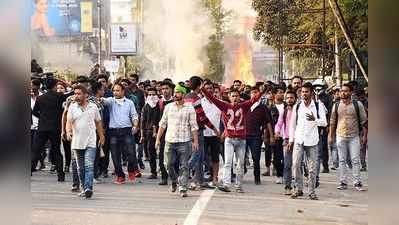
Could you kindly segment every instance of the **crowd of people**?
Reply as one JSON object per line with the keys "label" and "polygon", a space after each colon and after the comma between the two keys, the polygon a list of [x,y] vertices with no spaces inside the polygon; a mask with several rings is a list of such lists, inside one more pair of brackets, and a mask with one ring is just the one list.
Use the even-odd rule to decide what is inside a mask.
{"label": "crowd of people", "polygon": [[[283,82],[276,84],[270,81],[256,83],[253,87],[237,79],[230,87],[193,75],[187,81],[175,83],[170,79],[140,81],[138,74],[130,74],[111,83],[107,74],[98,73],[91,76],[79,76],[72,84],[49,76],[44,79],[39,76],[31,77],[31,124],[32,172],[46,168],[45,157],[50,163],[50,172],[57,173],[58,181],[65,182],[65,173],[72,173],[72,191],[85,198],[92,198],[94,183],[100,184],[109,176],[113,176],[115,184],[122,185],[129,181],[134,183],[141,177],[147,160],[150,168],[148,179],[160,179],[159,185],[170,185],[170,192],[177,192],[184,198],[189,192],[206,188],[216,188],[222,191],[244,193],[243,178],[252,162],[254,185],[261,185],[261,176],[276,176],[275,183],[282,185],[282,194],[296,198],[304,195],[304,185],[308,187],[309,200],[317,200],[316,191],[320,184],[319,173],[329,173],[330,169],[339,171],[338,190],[348,189],[348,166],[352,170],[354,190],[363,191],[361,172],[367,170],[366,160],[367,142],[367,91],[354,82],[344,83],[342,87],[329,90],[325,84],[314,84],[307,82],[300,76],[293,77],[288,85]],[[261,171],[261,154],[264,150],[266,170]],[[218,171],[223,163],[221,174]]]}

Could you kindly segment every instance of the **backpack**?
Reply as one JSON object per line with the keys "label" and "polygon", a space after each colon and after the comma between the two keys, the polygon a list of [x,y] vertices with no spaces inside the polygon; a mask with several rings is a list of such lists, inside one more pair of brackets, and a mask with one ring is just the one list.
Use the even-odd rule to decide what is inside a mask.
{"label": "backpack", "polygon": [[[352,100],[352,105],[353,103],[356,112],[357,118],[358,123],[359,131],[360,132],[362,128],[360,118],[360,112],[358,102],[357,100]],[[337,101],[335,104],[335,112],[334,110],[335,117],[337,120],[338,122],[338,109],[340,102],[341,101]]]}
{"label": "backpack", "polygon": [[[319,119],[319,103],[316,101],[314,101],[316,108],[317,114],[316,112],[317,116],[316,114],[317,117],[315,118]],[[302,104],[302,102],[301,102],[297,104],[296,107],[296,123],[297,125],[298,117],[298,112],[300,104]]]}

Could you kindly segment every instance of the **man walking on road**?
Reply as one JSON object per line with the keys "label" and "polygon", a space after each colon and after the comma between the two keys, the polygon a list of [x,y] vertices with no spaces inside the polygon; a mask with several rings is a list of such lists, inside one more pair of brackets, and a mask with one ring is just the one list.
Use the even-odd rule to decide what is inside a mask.
{"label": "man walking on road", "polygon": [[222,112],[223,121],[225,125],[225,159],[223,180],[223,184],[217,188],[222,191],[230,193],[231,177],[231,170],[233,163],[233,155],[236,154],[237,167],[236,190],[239,193],[243,193],[242,182],[244,174],[244,166],[246,143],[246,116],[252,105],[260,99],[261,95],[260,92],[249,100],[240,103],[240,95],[238,89],[230,89],[229,96],[231,103],[224,102],[216,98],[203,87],[202,91],[207,98],[219,108]]}
{"label": "man walking on road", "polygon": [[319,200],[315,192],[316,178],[316,164],[318,153],[317,145],[319,141],[319,137],[318,126],[323,127],[327,126],[326,116],[325,112],[322,108],[322,103],[319,103],[312,100],[313,87],[311,83],[305,83],[301,88],[301,92],[302,100],[294,106],[294,110],[292,114],[290,126],[290,135],[288,148],[292,148],[293,144],[293,173],[296,185],[296,190],[292,193],[291,197],[296,198],[299,196],[303,196],[303,177],[301,163],[305,153],[309,171],[309,182],[308,186],[309,192],[309,198],[312,200]]}
{"label": "man walking on road", "polygon": [[75,102],[70,105],[67,116],[66,130],[67,134],[67,139],[71,141],[71,147],[74,151],[78,169],[78,173],[83,192],[79,195],[82,197],[91,198],[93,191],[94,167],[94,163],[96,156],[96,129],[99,139],[99,144],[104,145],[105,138],[104,136],[100,113],[98,108],[94,103],[88,102],[88,93],[87,88],[81,85],[76,85],[74,89],[75,96],[74,100]]}
{"label": "man walking on road", "polygon": [[352,170],[354,181],[354,187],[359,191],[363,191],[360,172],[360,146],[361,148],[360,137],[361,129],[364,129],[362,140],[363,144],[367,143],[367,119],[365,110],[363,104],[359,101],[355,100],[351,100],[352,86],[348,84],[344,84],[341,89],[340,94],[340,101],[334,104],[332,111],[330,122],[330,130],[328,140],[329,144],[332,145],[334,141],[334,135],[335,133],[339,159],[339,165],[340,183],[339,190],[343,190],[347,189],[347,159],[348,151],[351,158]]}
{"label": "man walking on road", "polygon": [[[188,162],[191,154],[191,140],[193,140],[192,147],[193,154],[199,149],[198,136],[198,128],[196,116],[196,113],[193,106],[184,103],[184,96],[186,93],[186,89],[178,84],[174,91],[174,96],[175,102],[168,104],[165,108],[160,122],[155,147],[159,149],[162,136],[166,128],[164,155],[165,153],[165,163],[172,183],[171,188],[171,192],[176,192],[177,188],[177,183],[179,183],[179,192],[182,197],[187,197],[189,170]],[[179,176],[176,174],[175,165],[176,160],[180,162],[179,169]]]}

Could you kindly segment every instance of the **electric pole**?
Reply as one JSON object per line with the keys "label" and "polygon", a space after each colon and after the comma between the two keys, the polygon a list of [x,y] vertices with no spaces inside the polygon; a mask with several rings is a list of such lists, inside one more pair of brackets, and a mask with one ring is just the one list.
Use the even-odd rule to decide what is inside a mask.
{"label": "electric pole", "polygon": [[101,5],[101,0],[97,0],[98,15],[98,39],[99,37],[98,46],[98,57],[97,62],[99,66],[99,75],[101,72],[101,61],[102,43],[102,36],[101,32],[102,28],[101,13],[102,3]]}

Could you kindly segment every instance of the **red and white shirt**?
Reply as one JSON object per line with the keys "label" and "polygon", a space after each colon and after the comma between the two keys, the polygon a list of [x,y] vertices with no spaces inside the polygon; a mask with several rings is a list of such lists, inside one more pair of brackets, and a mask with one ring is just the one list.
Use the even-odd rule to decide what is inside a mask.
{"label": "red and white shirt", "polygon": [[222,116],[223,122],[225,126],[225,130],[224,132],[225,136],[231,138],[235,138],[246,139],[246,115],[252,105],[260,99],[261,95],[260,93],[255,96],[249,100],[242,102],[238,104],[234,105],[230,103],[222,101],[216,98],[206,90],[202,89],[203,92],[208,99],[213,103],[222,111]]}

